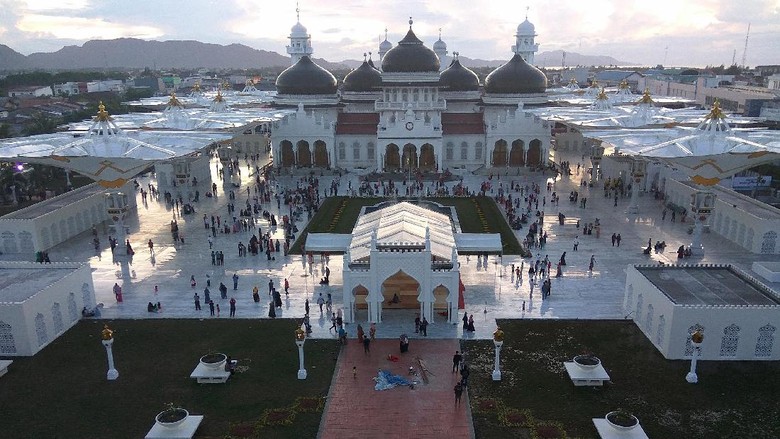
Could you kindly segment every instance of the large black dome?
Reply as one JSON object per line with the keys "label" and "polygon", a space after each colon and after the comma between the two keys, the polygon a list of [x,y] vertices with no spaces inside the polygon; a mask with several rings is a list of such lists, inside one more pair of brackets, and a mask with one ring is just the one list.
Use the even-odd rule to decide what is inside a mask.
{"label": "large black dome", "polygon": [[519,54],[515,54],[513,58],[503,65],[497,68],[486,77],[484,89],[486,93],[497,94],[513,94],[536,93],[542,93],[546,90],[547,84],[547,79],[544,73],[538,69],[528,64]]}
{"label": "large black dome", "polygon": [[344,90],[354,92],[364,92],[373,91],[382,84],[382,77],[378,70],[371,66],[368,61],[364,61],[360,67],[347,74],[344,79]]}
{"label": "large black dome", "polygon": [[473,71],[461,65],[458,59],[454,59],[448,68],[443,71],[440,76],[440,85],[450,91],[477,91],[479,87],[479,78]]}
{"label": "large black dome", "polygon": [[330,72],[315,63],[308,56],[303,56],[297,63],[283,71],[276,79],[277,94],[302,95],[335,94],[337,87],[337,80]]}
{"label": "large black dome", "polygon": [[440,61],[437,55],[430,49],[424,46],[422,41],[418,39],[410,27],[406,36],[394,47],[387,52],[382,60],[382,68],[383,72],[438,72],[440,67]]}

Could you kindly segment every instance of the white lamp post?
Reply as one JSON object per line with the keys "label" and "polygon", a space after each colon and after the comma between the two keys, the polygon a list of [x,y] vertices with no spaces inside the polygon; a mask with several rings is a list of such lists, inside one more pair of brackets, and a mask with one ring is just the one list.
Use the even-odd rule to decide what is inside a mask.
{"label": "white lamp post", "polygon": [[299,368],[297,376],[299,380],[307,379],[307,372],[304,366],[304,356],[303,345],[304,347],[306,337],[305,332],[301,327],[298,327],[295,332],[296,341],[295,341],[298,348],[299,358]]}
{"label": "white lamp post", "polygon": [[703,190],[698,190],[691,195],[691,209],[694,219],[694,225],[691,246],[691,252],[695,255],[704,255],[704,247],[701,240],[704,224],[713,212],[715,205],[716,194]]}
{"label": "white lamp post", "polygon": [[493,333],[495,350],[494,369],[492,373],[492,381],[501,381],[500,360],[500,350],[503,345],[504,333],[498,326],[495,332]]}
{"label": "white lamp post", "polygon": [[693,350],[690,370],[686,376],[686,381],[693,384],[698,382],[698,377],[696,373],[697,359],[703,339],[703,333],[698,330],[691,335],[691,342],[693,346]]}
{"label": "white lamp post", "polygon": [[639,186],[645,174],[646,164],[642,159],[635,159],[630,166],[632,166],[631,173],[632,181],[631,200],[628,209],[628,213],[633,214],[638,213],[638,200]]}
{"label": "white lamp post", "polygon": [[115,369],[112,350],[113,341],[113,331],[109,329],[108,325],[104,325],[104,329],[102,331],[102,342],[106,349],[107,354],[108,364],[107,380],[115,380],[119,377],[119,372]]}

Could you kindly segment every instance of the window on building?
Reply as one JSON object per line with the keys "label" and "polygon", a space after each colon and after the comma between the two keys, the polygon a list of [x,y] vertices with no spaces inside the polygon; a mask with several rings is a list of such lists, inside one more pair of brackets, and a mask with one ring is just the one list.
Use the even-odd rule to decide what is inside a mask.
{"label": "window on building", "polygon": [[346,147],[344,143],[340,141],[339,146],[338,152],[339,156],[339,160],[346,160]]}
{"label": "window on building", "polygon": [[371,142],[370,141],[367,145],[367,158],[370,160],[374,160],[376,159],[375,154],[375,145]]}
{"label": "window on building", "polygon": [[480,160],[482,159],[483,150],[483,146],[481,142],[477,142],[475,146],[475,159]]}
{"label": "window on building", "polygon": [[722,338],[720,352],[720,357],[736,357],[739,339],[739,335],[740,327],[734,324],[725,327],[723,332],[724,334]]}
{"label": "window on building", "polygon": [[453,160],[454,154],[454,145],[450,142],[448,142],[446,146],[445,155],[445,159],[448,160]]}
{"label": "window on building", "polygon": [[768,324],[759,328],[759,334],[755,349],[755,356],[760,358],[771,357],[775,332],[777,328],[769,324]]}
{"label": "window on building", "polygon": [[356,160],[360,160],[360,144],[356,142],[353,145],[353,159]]}

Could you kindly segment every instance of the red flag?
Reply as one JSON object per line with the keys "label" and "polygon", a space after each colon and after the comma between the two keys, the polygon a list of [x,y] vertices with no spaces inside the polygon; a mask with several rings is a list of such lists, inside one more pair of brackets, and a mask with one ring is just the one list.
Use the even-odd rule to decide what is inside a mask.
{"label": "red flag", "polygon": [[458,310],[465,309],[465,299],[464,297],[465,287],[460,276],[460,272],[459,275],[459,289],[458,306]]}

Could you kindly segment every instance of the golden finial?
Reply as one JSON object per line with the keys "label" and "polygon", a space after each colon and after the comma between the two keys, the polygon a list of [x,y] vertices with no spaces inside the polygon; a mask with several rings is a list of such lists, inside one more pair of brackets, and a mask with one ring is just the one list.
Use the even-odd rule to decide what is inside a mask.
{"label": "golden finial", "polygon": [[592,81],[591,87],[594,88],[598,88],[599,86],[597,80],[594,78]]}
{"label": "golden finial", "polygon": [[184,107],[181,103],[177,98],[174,91],[173,93],[172,91],[170,98],[168,102],[168,106],[173,107]]}
{"label": "golden finial", "polygon": [[96,115],[96,120],[99,121],[103,122],[112,120],[112,119],[108,112],[106,111],[105,106],[101,100],[99,103],[97,117]]}
{"label": "golden finial", "polygon": [[702,332],[699,329],[692,334],[691,335],[691,340],[695,343],[702,343],[704,337]]}
{"label": "golden finial", "polygon": [[202,91],[201,90],[201,87],[200,82],[196,82],[193,88],[193,91],[198,92]]}
{"label": "golden finial", "polygon": [[495,331],[494,331],[493,335],[494,341],[499,342],[503,342],[504,340],[504,332],[499,325]]}
{"label": "golden finial", "polygon": [[108,341],[113,339],[113,331],[109,328],[107,324],[105,324],[103,329],[101,333],[102,334],[102,338],[104,341]]}
{"label": "golden finial", "polygon": [[609,99],[605,91],[605,88],[602,87],[601,90],[597,96],[597,100],[601,100],[604,101]]}
{"label": "golden finial", "polygon": [[305,340],[306,334],[305,336],[305,332],[300,328],[302,327],[298,327],[295,331],[295,336],[296,340],[301,341]]}
{"label": "golden finial", "polygon": [[622,90],[624,90],[629,88],[629,86],[628,82],[624,79],[620,82],[619,87],[619,89]]}
{"label": "golden finial", "polygon": [[577,82],[575,78],[573,77],[571,77],[569,83],[572,84],[576,84]]}
{"label": "golden finial", "polygon": [[653,101],[650,94],[649,88],[645,88],[645,89],[642,96],[638,102],[640,104],[651,104],[654,102]]}
{"label": "golden finial", "polygon": [[216,97],[214,98],[214,102],[223,102],[224,99],[223,98],[221,94],[221,90],[218,90]]}
{"label": "golden finial", "polygon": [[713,104],[713,106],[709,114],[706,116],[705,120],[715,120],[724,119],[725,115],[721,109],[720,106],[719,100],[716,99]]}

